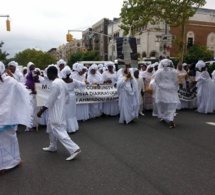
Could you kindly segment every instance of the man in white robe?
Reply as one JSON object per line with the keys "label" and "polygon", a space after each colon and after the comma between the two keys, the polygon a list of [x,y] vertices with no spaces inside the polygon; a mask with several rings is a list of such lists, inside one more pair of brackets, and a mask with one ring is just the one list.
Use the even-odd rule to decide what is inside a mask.
{"label": "man in white robe", "polygon": [[158,118],[160,118],[162,122],[163,121],[169,123],[169,128],[174,128],[175,126],[174,122],[174,118],[177,106],[181,103],[180,102],[178,95],[178,81],[176,69],[172,68],[172,61],[167,59],[165,59],[160,62],[159,68],[155,75],[154,81],[156,85],[155,89],[155,93],[154,95]]}
{"label": "man in white robe", "polygon": [[[2,173],[6,170],[13,168],[22,164],[17,136],[15,127],[19,124],[30,126],[30,115],[31,111],[30,100],[30,92],[26,89],[24,85],[18,82],[13,78],[5,74],[5,68],[4,64],[0,61],[0,173]],[[15,104],[15,109],[14,107]]]}
{"label": "man in white robe", "polygon": [[53,80],[52,85],[51,83],[50,93],[46,104],[41,109],[37,114],[38,117],[41,117],[42,113],[47,109],[48,109],[48,114],[49,118],[47,126],[47,130],[49,133],[49,139],[50,143],[49,147],[43,148],[44,151],[51,152],[55,152],[57,149],[57,140],[59,140],[64,146],[68,151],[71,155],[65,160],[71,160],[75,158],[81,151],[80,147],[75,143],[72,141],[68,134],[66,130],[66,105],[68,98],[69,98],[66,84],[63,80],[58,78],[57,75],[58,75],[58,71],[56,67],[52,66],[51,66],[47,69],[47,73],[49,80]]}

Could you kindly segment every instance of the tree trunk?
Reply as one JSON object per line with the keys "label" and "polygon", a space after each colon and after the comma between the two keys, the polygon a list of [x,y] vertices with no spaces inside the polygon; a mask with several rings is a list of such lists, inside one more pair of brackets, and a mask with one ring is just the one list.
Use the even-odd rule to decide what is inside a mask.
{"label": "tree trunk", "polygon": [[180,51],[180,55],[179,62],[180,63],[182,64],[183,60],[186,47],[185,48],[186,44],[186,23],[183,19],[182,25],[181,28],[182,26],[181,35],[182,41],[180,45],[180,49],[179,47]]}

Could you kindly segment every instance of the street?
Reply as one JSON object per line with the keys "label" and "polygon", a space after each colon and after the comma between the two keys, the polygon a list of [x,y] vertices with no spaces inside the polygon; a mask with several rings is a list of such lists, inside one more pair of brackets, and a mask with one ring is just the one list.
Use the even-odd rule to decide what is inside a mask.
{"label": "street", "polygon": [[81,147],[82,151],[72,162],[64,160],[70,155],[60,143],[58,143],[58,151],[54,153],[44,152],[42,148],[48,146],[49,142],[48,135],[43,128],[38,131],[29,132],[25,132],[23,125],[18,128],[18,137],[23,165],[22,167],[16,168],[0,176],[0,195],[7,195],[103,195],[184,195],[215,195],[215,125],[215,114],[201,114],[197,113],[193,110],[186,110],[184,111],[179,111],[175,118],[176,128],[170,129],[168,125],[160,122],[157,118],[151,116],[151,112],[147,112],[144,117],[140,116],[137,120],[127,125],[118,123],[119,116],[113,117],[104,116],[83,122],[79,122],[80,127],[78,132],[69,136]]}

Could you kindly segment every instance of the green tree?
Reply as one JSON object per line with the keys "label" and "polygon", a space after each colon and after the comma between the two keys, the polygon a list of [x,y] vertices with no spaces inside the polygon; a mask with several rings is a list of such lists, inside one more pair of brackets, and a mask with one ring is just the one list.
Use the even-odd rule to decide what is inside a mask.
{"label": "green tree", "polygon": [[206,2],[205,0],[129,0],[125,0],[121,9],[120,15],[122,20],[122,25],[119,26],[124,30],[124,34],[126,35],[130,32],[131,36],[135,35],[134,34],[134,28],[136,32],[142,33],[142,29],[136,27],[143,27],[150,23],[154,25],[158,25],[162,21],[166,22],[168,25],[178,27],[176,26],[181,26],[181,35],[178,41],[179,50],[180,52],[179,57],[179,61],[182,61],[185,50],[185,42],[186,44],[185,36],[186,28],[185,30],[186,25],[191,17],[195,14],[198,8],[204,6]]}
{"label": "green tree", "polygon": [[193,45],[195,46],[190,47],[186,53],[185,53],[184,57],[184,61],[189,64],[192,63],[196,63],[200,60],[206,61],[210,61],[213,57],[213,51],[207,49],[207,47],[198,45]]}
{"label": "green tree", "polygon": [[99,61],[101,60],[99,51],[88,51],[84,52],[78,52],[71,54],[69,60],[68,59],[68,64],[70,67],[75,63],[79,61]]}
{"label": "green tree", "polygon": [[68,59],[68,64],[71,68],[73,64],[79,61],[80,61],[82,54],[82,52],[78,52],[71,54],[69,60]]}
{"label": "green tree", "polygon": [[3,47],[4,43],[2,40],[0,43],[0,61],[3,61],[5,64],[6,58],[9,54],[6,52],[4,50],[3,52],[1,48]]}
{"label": "green tree", "polygon": [[36,65],[35,66],[41,69],[45,69],[46,66],[50,64],[55,64],[57,60],[56,58],[55,58],[50,54],[46,52],[40,51],[33,49],[27,49],[15,55],[15,61],[16,61],[21,65],[26,66],[28,62],[32,62]]}

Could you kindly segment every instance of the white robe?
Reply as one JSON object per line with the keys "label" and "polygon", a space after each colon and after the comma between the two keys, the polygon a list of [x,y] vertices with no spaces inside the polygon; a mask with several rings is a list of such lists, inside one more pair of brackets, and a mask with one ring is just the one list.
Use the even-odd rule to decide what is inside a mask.
{"label": "white robe", "polygon": [[[76,114],[77,120],[88,120],[89,118],[89,104],[77,104],[76,107]],[[82,75],[78,74],[78,72],[75,72],[72,77],[74,79],[78,81],[83,82],[85,81],[86,73]]]}
{"label": "white robe", "polygon": [[31,99],[29,90],[27,90],[25,86],[21,83],[17,82],[16,80],[11,77],[7,76],[3,77],[4,82],[0,82],[0,125],[11,125],[18,124],[27,125],[31,125],[31,118],[29,117],[32,110],[30,106],[30,99]]}
{"label": "white robe", "polygon": [[[102,105],[104,104],[100,103],[91,103],[89,106],[89,117],[92,118],[98,117],[102,115]],[[102,82],[101,72],[100,74],[97,70],[95,75],[92,75],[89,71],[88,75],[87,80],[89,83],[91,85],[95,83],[99,84],[103,83]]]}
{"label": "white robe", "polygon": [[139,76],[139,78],[135,78],[136,81],[138,85],[138,89],[139,103],[139,113],[142,113],[143,111],[143,99],[142,92],[144,92],[145,88],[144,82],[142,77],[141,79]]}
{"label": "white robe", "polygon": [[[144,95],[144,109],[147,110],[152,110],[153,108],[153,99],[152,94],[145,92]],[[148,72],[147,70],[143,72],[140,76],[140,77],[144,79],[145,90],[148,86],[149,88],[149,86],[153,72]]]}
{"label": "white robe", "polygon": [[66,114],[67,128],[66,128],[68,133],[75,132],[79,129],[79,127],[76,115],[76,96],[74,90],[76,88],[78,88],[82,92],[86,85],[84,82],[80,82],[74,79],[72,83],[66,83],[68,88],[69,96],[69,102],[66,107]]}
{"label": "white robe", "polygon": [[14,74],[13,75],[14,78],[19,82],[23,82],[24,76],[19,70],[16,70]]}
{"label": "white robe", "polygon": [[66,108],[68,101],[69,96],[66,83],[62,80],[57,78],[51,83],[50,93],[48,99],[45,105],[48,109],[48,113],[49,117],[47,127],[49,133],[49,137],[50,143],[49,147],[53,149],[57,149],[57,140],[59,140],[64,146],[68,151],[71,154],[75,152],[75,151],[79,149],[79,146],[72,141],[68,134],[66,130]]}
{"label": "white robe", "polygon": [[[103,110],[102,112],[106,115],[115,116],[119,114],[119,112],[118,101],[111,101],[107,102],[104,102],[103,105]],[[110,85],[114,86],[114,85],[117,81],[117,76],[115,71],[112,75],[108,70],[104,72],[103,71],[102,78],[102,82],[104,82],[108,80],[111,80],[112,83],[108,85]]]}
{"label": "white robe", "polygon": [[129,78],[126,82],[126,77],[121,76],[118,80],[117,85],[118,92],[119,98],[119,102],[120,116],[119,123],[122,123],[126,122],[126,124],[127,124],[133,120],[133,119],[138,117],[139,105],[139,101],[138,88],[136,80],[134,79],[130,80]]}
{"label": "white robe", "polygon": [[155,102],[157,110],[158,118],[163,119],[167,122],[173,121],[177,107],[180,102],[178,95],[178,81],[177,74],[176,70],[172,68],[166,67],[167,68],[162,68],[157,71],[155,75],[155,85],[156,83],[154,98],[155,96]]}
{"label": "white robe", "polygon": [[205,113],[205,114],[209,113],[213,113],[214,109],[214,99],[215,89],[214,84],[208,72],[206,71],[202,71],[197,78],[197,111],[200,113]]}
{"label": "white robe", "polygon": [[3,81],[4,82],[0,81],[0,139],[0,170],[10,169],[16,166],[20,163],[21,159],[20,155],[19,146],[16,133],[16,126],[19,124],[26,125],[30,125],[30,120],[31,122],[30,115],[31,111],[30,102],[30,96],[29,92],[24,85],[18,82],[14,79],[6,75],[2,75]]}

